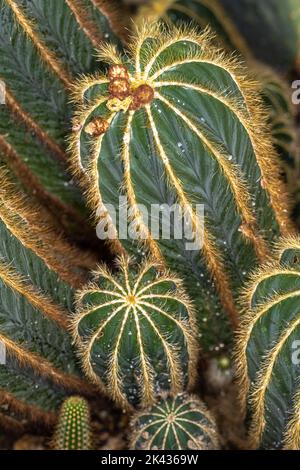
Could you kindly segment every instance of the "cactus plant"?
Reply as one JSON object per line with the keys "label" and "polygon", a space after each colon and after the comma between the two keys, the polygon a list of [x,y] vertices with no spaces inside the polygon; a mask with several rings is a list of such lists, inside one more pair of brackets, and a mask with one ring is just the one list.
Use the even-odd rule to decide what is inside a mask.
{"label": "cactus plant", "polygon": [[157,19],[163,19],[167,24],[171,22],[179,24],[183,21],[188,24],[192,21],[202,31],[208,26],[215,35],[214,40],[215,44],[231,52],[236,51],[247,61],[250,70],[254,70],[256,76],[261,85],[261,93],[263,100],[268,108],[269,120],[273,142],[284,162],[289,164],[286,170],[291,178],[289,167],[293,167],[296,159],[295,150],[296,141],[294,119],[294,112],[291,102],[289,88],[279,75],[270,68],[256,61],[246,43],[233,22],[224,9],[219,0],[170,0],[164,1],[154,0],[140,7],[136,20],[138,25],[146,18]]}
{"label": "cactus plant", "polygon": [[0,365],[0,411],[3,404],[14,420],[14,415],[48,424],[55,422],[55,412],[65,397],[75,392],[91,394],[93,389],[84,380],[79,370],[68,330],[68,318],[73,307],[74,290],[87,281],[86,257],[77,249],[71,247],[43,218],[43,208],[25,201],[10,181],[4,170],[0,169],[0,306],[0,342],[6,353]]}
{"label": "cactus plant", "polygon": [[151,408],[139,412],[134,416],[131,424],[132,428],[132,435],[130,445],[131,449],[140,450],[211,450],[219,447],[215,421],[202,401],[195,396],[184,393],[175,396],[166,396],[157,401]]}
{"label": "cactus plant", "polygon": [[299,405],[299,340],[300,326],[299,304],[300,242],[299,238],[286,238],[278,245],[278,253],[279,261],[267,265],[254,274],[251,284],[244,293],[244,306],[245,312],[239,337],[236,355],[237,367],[241,385],[241,395],[244,406],[248,405],[250,419],[249,432],[251,446],[255,448],[259,447],[267,449],[282,448],[300,450]]}
{"label": "cactus plant", "polygon": [[[72,136],[73,168],[75,173],[83,172],[90,180],[89,198],[92,208],[103,213],[109,205],[114,207],[117,214],[115,225],[112,218],[106,217],[112,236],[110,242],[116,252],[128,252],[139,258],[144,250],[173,270],[183,279],[188,294],[197,305],[199,327],[203,348],[211,352],[230,341],[230,322],[235,328],[240,318],[235,303],[235,293],[258,260],[265,260],[270,252],[270,242],[277,238],[280,232],[286,234],[294,230],[289,220],[285,186],[280,181],[277,156],[264,132],[265,125],[264,113],[256,95],[256,88],[235,62],[219,54],[211,44],[206,34],[199,35],[186,29],[166,31],[161,25],[146,25],[140,31],[131,48],[131,59],[122,58],[113,47],[105,47],[99,55],[111,64],[107,76],[88,77],[80,81],[74,90],[74,98],[78,103],[79,110],[74,119],[75,131]],[[176,240],[172,226],[170,240],[152,232],[152,208],[177,203],[183,208],[185,221],[193,230],[195,240],[201,238],[201,228],[195,209],[197,203],[205,206],[205,226],[202,249],[187,246],[185,237]],[[119,196],[127,197],[130,210],[128,224],[135,223],[138,228],[137,241],[130,237],[114,237],[119,231]],[[141,203],[147,211],[147,218],[140,208]],[[225,312],[229,315],[230,321],[226,320]]]}
{"label": "cactus plant", "polygon": [[53,441],[53,447],[57,450],[90,450],[92,446],[91,443],[90,415],[89,406],[86,400],[78,396],[74,396],[67,399],[62,405],[56,430]]}
{"label": "cactus plant", "polygon": [[0,160],[9,164],[25,189],[38,198],[39,202],[51,209],[56,219],[57,212],[61,213],[60,224],[79,237],[86,226],[87,213],[82,195],[69,170],[68,157],[66,151],[66,137],[70,130],[70,118],[72,111],[70,103],[70,86],[73,80],[81,74],[95,72],[96,64],[93,48],[103,40],[110,40],[119,44],[118,37],[121,27],[111,3],[100,0],[64,0],[49,2],[42,0],[0,0],[0,33],[0,79],[5,85],[5,105],[0,105]]}
{"label": "cactus plant", "polygon": [[103,391],[125,408],[129,408],[140,404],[144,406],[152,403],[160,390],[169,390],[176,392],[193,383],[197,348],[195,342],[193,327],[193,308],[182,290],[180,281],[170,274],[158,271],[154,263],[147,261],[138,271],[129,265],[129,260],[122,257],[119,261],[120,274],[115,277],[104,266],[95,272],[95,281],[78,293],[78,309],[73,321],[73,333],[79,349],[83,367],[88,377]]}

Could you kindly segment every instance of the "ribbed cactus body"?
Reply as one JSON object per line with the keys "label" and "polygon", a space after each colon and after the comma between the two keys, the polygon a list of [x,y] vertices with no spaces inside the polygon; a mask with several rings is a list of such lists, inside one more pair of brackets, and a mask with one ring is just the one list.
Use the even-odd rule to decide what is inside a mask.
{"label": "ribbed cactus body", "polygon": [[[117,212],[116,223],[108,219],[111,231],[120,233],[119,212],[119,196],[126,196],[130,210],[128,224],[134,222],[139,229],[138,240],[121,237],[111,240],[115,251],[127,251],[139,257],[145,251],[150,253],[180,275],[191,298],[196,301],[203,344],[207,350],[228,342],[230,332],[223,315],[225,310],[234,326],[239,322],[235,304],[235,293],[257,261],[266,259],[269,252],[269,241],[273,241],[281,231],[285,233],[291,230],[286,202],[285,190],[279,179],[279,170],[273,148],[264,133],[265,121],[252,83],[243,78],[236,64],[217,53],[205,35],[192,34],[186,30],[167,33],[161,28],[146,25],[135,41],[128,63],[111,48],[107,48],[100,54],[112,65],[108,76],[88,78],[79,83],[74,95],[80,106],[75,122],[77,127],[72,140],[74,172],[84,172],[90,179],[89,199],[95,211],[113,206]],[[151,224],[163,219],[162,213],[153,216],[153,206],[168,209],[177,203],[183,210],[185,221],[193,230],[192,241],[201,237],[201,228],[196,212],[196,204],[203,204],[205,211],[205,227],[202,248],[189,247],[186,234],[176,239],[172,219],[169,239],[161,234],[155,234]],[[183,216],[179,214],[174,217],[178,224],[182,223]],[[140,205],[147,209],[147,215],[140,209]]]}
{"label": "ribbed cactus body", "polygon": [[134,416],[131,424],[132,428],[131,449],[140,450],[211,450],[218,448],[218,436],[215,421],[207,409],[204,403],[195,396],[184,393],[173,397],[165,397],[160,399],[150,408],[141,412]]}
{"label": "ribbed cactus body", "polygon": [[[167,24],[172,23],[176,24],[191,23],[202,31],[209,26],[214,36],[214,43],[218,46],[231,52],[236,52],[247,60],[249,69],[254,73],[261,86],[261,95],[268,109],[268,119],[274,143],[283,161],[293,167],[295,162],[295,147],[296,143],[294,119],[294,114],[290,96],[290,91],[288,86],[275,71],[255,60],[250,48],[233,21],[224,8],[219,0],[154,0],[149,3],[140,7],[136,20],[137,24],[141,23],[147,18],[155,20],[163,20]],[[253,16],[256,10],[252,3],[253,9]],[[240,14],[244,17],[244,12]]]}
{"label": "ribbed cactus body", "polygon": [[240,334],[236,357],[241,383],[241,394],[244,403],[248,401],[250,421],[250,429],[249,434],[253,447],[272,448],[300,449],[299,393],[299,345],[300,323],[299,306],[300,266],[299,262],[300,248],[300,243],[299,239],[290,238],[283,241],[279,247],[278,253],[280,260],[263,268],[254,275],[253,280],[245,294],[245,314]]}
{"label": "ribbed cactus body", "polygon": [[153,403],[156,395],[162,390],[180,391],[192,383],[195,371],[196,350],[193,326],[193,313],[190,304],[180,287],[180,283],[172,274],[159,272],[153,263],[148,262],[138,271],[128,265],[128,261],[123,258],[120,262],[120,273],[116,277],[104,268],[95,273],[95,283],[87,286],[79,295],[79,312],[74,318],[74,335],[78,345],[84,369],[88,377],[113,399],[126,408],[138,405],[147,405]]}
{"label": "ribbed cactus body", "polygon": [[119,24],[107,3],[99,0],[62,0],[50,2],[43,0],[1,0],[0,35],[0,48],[1,62],[0,66],[1,98],[2,104],[2,82],[5,86],[5,105],[0,105],[0,159],[11,167],[25,190],[36,197],[56,215],[58,210],[61,215],[60,223],[79,236],[77,227],[81,225],[83,232],[85,224],[84,219],[87,213],[81,191],[70,173],[66,148],[66,137],[70,132],[70,117],[72,113],[70,102],[70,88],[72,81],[82,73],[90,73],[96,70],[94,47],[102,41],[109,40],[119,43],[116,35],[119,29]]}
{"label": "ribbed cactus body", "polygon": [[88,402],[80,397],[75,396],[67,399],[62,405],[53,441],[53,447],[57,450],[90,450],[92,446],[91,443],[90,414]]}
{"label": "ribbed cactus body", "polygon": [[73,392],[89,393],[89,388],[81,378],[68,331],[68,318],[73,307],[74,290],[87,280],[86,271],[79,264],[85,265],[85,258],[79,251],[69,246],[51,226],[47,224],[47,220],[41,223],[43,211],[40,207],[26,203],[15,187],[9,181],[5,172],[0,169],[1,188],[0,189],[0,341],[1,345],[0,384],[0,404],[11,408],[15,413],[27,418],[48,423],[55,419],[54,413],[64,398]]}

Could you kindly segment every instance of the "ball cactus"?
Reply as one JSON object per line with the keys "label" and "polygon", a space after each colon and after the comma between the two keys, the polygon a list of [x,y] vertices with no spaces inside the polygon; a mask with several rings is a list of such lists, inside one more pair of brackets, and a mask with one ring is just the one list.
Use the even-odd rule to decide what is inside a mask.
{"label": "ball cactus", "polygon": [[299,259],[300,249],[300,240],[295,238],[289,238],[282,241],[278,248],[279,260],[262,268],[255,274],[251,283],[245,294],[244,304],[245,312],[239,337],[236,358],[238,373],[241,384],[241,395],[244,407],[248,404],[250,420],[250,427],[249,434],[251,445],[255,448],[259,447],[267,449],[281,448],[299,450],[300,446],[299,407],[299,342],[300,326],[299,303],[300,269]]}
{"label": "ball cactus", "polygon": [[159,399],[151,408],[141,411],[134,416],[131,424],[133,432],[130,444],[131,449],[140,450],[211,450],[219,447],[215,421],[202,401],[195,396],[182,393],[174,397],[168,396]]}
{"label": "ball cactus", "polygon": [[157,393],[162,390],[180,391],[193,382],[196,356],[196,350],[193,326],[193,310],[181,287],[181,283],[171,274],[158,272],[153,262],[146,262],[139,271],[129,267],[128,260],[122,257],[119,261],[120,274],[114,277],[104,266],[95,273],[95,282],[80,292],[78,300],[79,312],[75,315],[73,323],[74,336],[78,345],[84,369],[88,377],[118,403],[126,408],[140,404],[145,406],[153,402]]}
{"label": "ball cactus", "polygon": [[[110,241],[115,251],[122,253],[127,252],[139,258],[142,251],[150,252],[155,258],[177,273],[184,281],[186,290],[197,306],[199,327],[203,347],[208,353],[229,342],[230,334],[229,324],[236,328],[239,318],[235,302],[235,293],[256,263],[266,259],[270,251],[270,244],[281,232],[286,234],[293,230],[289,220],[285,189],[280,179],[276,153],[264,132],[266,122],[253,83],[245,78],[244,72],[234,61],[227,59],[212,46],[206,34],[198,35],[186,29],[166,31],[162,26],[146,24],[140,31],[132,45],[130,58],[121,57],[113,47],[104,47],[99,56],[112,65],[107,76],[88,77],[80,81],[73,92],[79,109],[74,119],[74,131],[71,143],[73,168],[76,174],[84,173],[89,179],[89,199],[94,211],[107,212],[107,206],[114,207],[117,215],[115,224],[110,216],[106,220],[113,235]],[[153,234],[152,223],[157,221],[151,212],[153,207],[169,206],[179,204],[183,213],[176,222],[187,222],[193,233],[192,241],[204,241],[201,248],[198,242],[193,248],[187,246],[187,234],[176,238],[171,221],[170,238]],[[138,228],[137,240],[129,236],[116,238],[115,233],[120,234],[120,195],[127,198],[130,214],[127,220],[130,227],[133,222]],[[205,213],[204,237],[195,208],[196,204],[203,204]],[[101,130],[91,134],[91,129]],[[161,222],[162,213],[156,217]]]}
{"label": "ball cactus", "polygon": [[90,450],[92,446],[91,443],[90,414],[88,402],[81,397],[75,396],[67,399],[62,405],[56,430],[53,442],[53,447],[57,450]]}

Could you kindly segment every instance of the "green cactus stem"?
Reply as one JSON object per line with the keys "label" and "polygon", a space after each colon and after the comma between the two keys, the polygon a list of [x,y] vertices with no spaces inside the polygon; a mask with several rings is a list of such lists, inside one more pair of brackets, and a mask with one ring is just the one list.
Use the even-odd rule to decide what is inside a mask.
{"label": "green cactus stem", "polygon": [[54,424],[55,412],[65,397],[75,392],[91,395],[93,389],[84,380],[79,370],[68,330],[68,320],[73,307],[74,291],[88,280],[86,269],[79,265],[85,265],[85,258],[80,251],[70,246],[43,218],[43,209],[36,205],[26,201],[7,177],[7,173],[0,168],[1,187],[0,192],[0,337],[1,347],[5,349],[5,359],[0,366],[0,404],[10,409],[17,415],[46,424]]}
{"label": "green cactus stem", "polygon": [[[167,24],[171,23],[178,24],[184,22],[189,25],[191,21],[202,31],[209,27],[214,35],[214,43],[218,46],[224,48],[230,52],[236,52],[246,59],[249,68],[262,86],[261,93],[264,102],[268,108],[269,120],[272,134],[273,142],[284,162],[293,168],[296,158],[296,133],[294,121],[294,110],[291,103],[289,87],[279,75],[271,68],[256,60],[246,42],[219,0],[153,0],[140,7],[136,20],[137,24],[142,24],[146,17],[156,21],[163,20]],[[288,174],[291,178],[292,171]]]}
{"label": "green cactus stem", "polygon": [[[293,232],[284,184],[280,180],[280,169],[277,156],[265,131],[266,127],[265,113],[257,97],[257,88],[235,61],[227,58],[212,46],[207,33],[200,35],[184,28],[167,31],[160,25],[145,24],[132,43],[130,58],[124,58],[111,46],[105,47],[98,55],[112,65],[106,76],[85,77],[74,89],[74,98],[78,105],[71,144],[74,174],[84,173],[89,180],[89,200],[95,214],[100,210],[107,214],[107,205],[114,207],[117,215],[116,223],[108,216],[107,223],[113,236],[110,242],[115,252],[122,253],[126,252],[140,259],[143,251],[149,253],[180,276],[190,297],[197,305],[199,333],[204,351],[211,353],[229,344],[232,330],[240,322],[235,300],[237,291],[257,262],[266,260],[271,251],[271,244],[281,233],[288,234]],[[193,232],[192,241],[202,240],[202,247],[188,248],[185,234],[179,239],[175,237],[171,221],[170,238],[154,234],[152,228],[153,217],[151,213],[153,206],[170,208],[173,204],[179,204],[185,217],[178,215],[178,222],[186,222]],[[120,232],[119,221],[120,196],[126,196],[130,211],[128,226],[134,223],[138,230],[137,239],[114,236]],[[195,209],[195,204],[203,204],[205,213],[204,236]],[[140,204],[147,210],[147,217],[140,208]],[[161,212],[157,217],[161,223]]]}
{"label": "green cactus stem", "polygon": [[53,441],[53,446],[55,450],[90,450],[92,446],[91,443],[90,415],[89,406],[86,400],[81,397],[75,396],[67,399],[62,405]]}
{"label": "green cactus stem", "polygon": [[[5,105],[0,105],[0,160],[10,167],[22,185],[23,190],[38,199],[39,203],[47,207],[53,214],[57,224],[66,229],[72,237],[82,240],[82,232],[92,237],[91,230],[88,226],[88,215],[80,188],[70,172],[66,147],[66,138],[70,131],[70,117],[72,113],[72,107],[70,103],[70,88],[73,81],[83,73],[92,73],[101,65],[95,61],[94,47],[107,39],[119,44],[118,35],[122,27],[111,1],[107,2],[100,0],[62,0],[56,1],[34,0],[0,0],[0,15],[0,82],[5,85]],[[57,217],[58,210],[61,216],[59,221]]]}
{"label": "green cactus stem", "polygon": [[253,448],[276,449],[284,449],[300,450],[300,426],[299,415],[300,405],[299,374],[300,370],[299,349],[300,319],[299,309],[300,263],[300,240],[296,238],[286,238],[278,246],[278,261],[268,264],[253,275],[252,281],[244,294],[244,315],[236,353],[236,360],[241,389],[241,395],[243,406],[248,409],[250,419],[249,432],[250,443]]}
{"label": "green cactus stem", "polygon": [[218,437],[215,421],[202,401],[195,396],[182,393],[174,397],[168,396],[161,398],[150,408],[137,413],[133,418],[131,425],[133,433],[130,443],[130,448],[136,450],[215,450],[219,448]]}
{"label": "green cactus stem", "polygon": [[95,282],[89,285],[79,293],[78,304],[78,311],[73,320],[73,333],[79,349],[84,369],[88,377],[108,395],[123,407],[128,408],[141,404],[145,406],[154,402],[156,396],[161,390],[180,391],[193,383],[195,373],[197,349],[194,330],[193,309],[181,286],[181,282],[169,273],[158,271],[154,263],[146,262],[138,271],[129,265],[127,259],[121,258],[119,262],[120,273],[114,277],[104,266],[95,272]]}

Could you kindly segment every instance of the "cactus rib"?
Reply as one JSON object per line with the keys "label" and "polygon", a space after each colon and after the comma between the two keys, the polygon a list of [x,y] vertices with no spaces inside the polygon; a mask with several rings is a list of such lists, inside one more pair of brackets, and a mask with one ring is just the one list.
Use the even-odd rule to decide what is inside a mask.
{"label": "cactus rib", "polygon": [[[86,269],[80,266],[80,251],[68,245],[47,222],[47,216],[41,225],[39,206],[27,203],[9,179],[6,171],[0,168],[1,187],[0,218],[0,294],[1,298],[0,309],[0,341],[6,352],[6,363],[0,366],[0,398],[19,414],[24,415],[31,419],[47,423],[53,420],[53,412],[68,393],[78,391],[90,397],[94,389],[83,380],[77,367],[68,332],[68,319],[72,306],[74,293],[71,285],[78,287],[86,278]],[[64,278],[71,283],[64,282]]]}
{"label": "cactus rib", "polygon": [[299,405],[299,365],[292,363],[293,342],[300,330],[300,318],[298,308],[300,289],[300,277],[298,255],[300,251],[300,240],[294,237],[284,239],[278,244],[277,251],[279,260],[262,267],[258,272],[254,274],[249,286],[244,292],[243,297],[244,313],[236,351],[236,360],[238,376],[240,380],[242,405],[245,409],[248,405],[251,419],[249,434],[251,446],[266,448],[280,448],[299,449],[299,419],[298,415]]}
{"label": "cactus rib", "polygon": [[21,26],[25,33],[30,39],[38,50],[41,56],[44,61],[49,67],[57,75],[64,85],[68,88],[71,86],[72,79],[66,71],[63,66],[56,58],[53,52],[47,48],[47,47],[36,33],[34,29],[26,17],[23,13],[21,8],[17,4],[14,0],[6,0],[8,5],[14,13],[16,20]]}
{"label": "cactus rib", "polygon": [[21,106],[6,86],[5,97],[7,106],[11,109],[12,113],[21,121],[23,121],[28,129],[36,133],[42,144],[46,146],[59,160],[65,162],[67,158],[66,154],[62,148],[49,136],[47,132],[42,129],[32,118]]}
{"label": "cactus rib", "polygon": [[[4,168],[0,167],[0,176],[2,184],[0,191],[1,196],[0,209],[0,215],[7,228],[27,247],[31,249],[44,259],[51,268],[59,272],[62,278],[71,285],[78,288],[87,278],[86,267],[92,268],[93,262],[85,253],[66,242],[63,238],[50,223],[49,216],[39,205],[25,201],[25,199],[16,189],[15,185],[11,182],[8,174]],[[39,225],[40,215],[44,216],[45,227]],[[51,244],[55,245],[56,249],[54,253],[48,250]]]}

